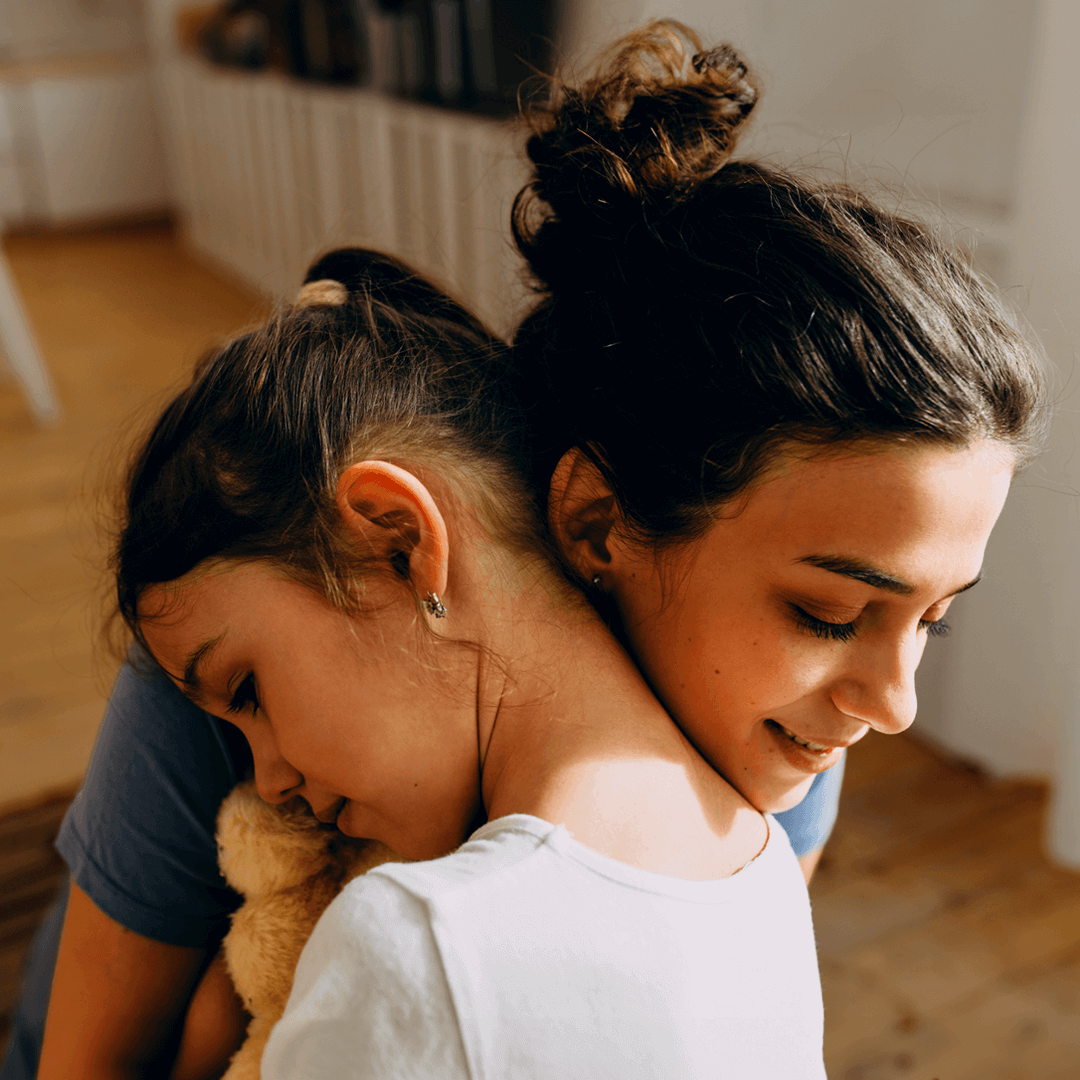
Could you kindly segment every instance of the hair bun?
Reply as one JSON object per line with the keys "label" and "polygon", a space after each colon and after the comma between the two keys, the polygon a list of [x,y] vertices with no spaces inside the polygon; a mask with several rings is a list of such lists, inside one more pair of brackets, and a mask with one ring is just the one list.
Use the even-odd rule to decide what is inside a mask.
{"label": "hair bun", "polygon": [[727,43],[705,51],[694,32],[674,20],[658,20],[619,40],[601,60],[597,72],[577,89],[553,80],[549,101],[528,110],[534,132],[526,149],[536,169],[530,193],[546,202],[559,219],[580,221],[583,216],[612,220],[645,208],[666,208],[685,199],[721,169],[733,153],[739,134],[758,99],[758,86],[738,53]]}
{"label": "hair bun", "polygon": [[701,51],[694,55],[691,62],[693,68],[699,75],[707,69],[720,73],[732,83],[734,90],[730,99],[740,107],[743,116],[747,115],[756,102],[758,92],[757,87],[747,80],[748,68],[733,46],[728,43],[722,43],[712,49]]}

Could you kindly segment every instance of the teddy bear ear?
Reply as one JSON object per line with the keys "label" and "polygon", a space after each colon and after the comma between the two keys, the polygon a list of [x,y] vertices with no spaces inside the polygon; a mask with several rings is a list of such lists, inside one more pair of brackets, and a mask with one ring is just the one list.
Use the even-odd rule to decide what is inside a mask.
{"label": "teddy bear ear", "polygon": [[258,795],[252,783],[246,782],[235,789],[224,801],[218,817],[219,867],[230,885],[247,898],[267,895],[298,885],[330,864],[333,858],[331,849],[334,831],[320,824],[302,803],[282,809],[264,802]]}

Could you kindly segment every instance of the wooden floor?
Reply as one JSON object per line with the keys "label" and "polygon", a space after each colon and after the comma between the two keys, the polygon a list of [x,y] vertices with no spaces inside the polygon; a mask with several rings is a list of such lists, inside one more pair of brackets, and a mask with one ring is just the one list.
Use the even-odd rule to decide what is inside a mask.
{"label": "wooden floor", "polygon": [[84,770],[112,675],[112,664],[93,649],[103,581],[101,527],[109,522],[105,481],[130,436],[204,348],[252,318],[258,303],[254,296],[211,274],[182,251],[166,225],[103,232],[9,238],[4,246],[65,410],[63,423],[52,431],[35,428],[15,383],[0,381],[0,812],[75,782]]}
{"label": "wooden floor", "polygon": [[[812,889],[826,1002],[826,1058],[831,1080],[1075,1080],[1080,1077],[1080,876],[1052,868],[1040,852],[1045,794],[1039,786],[994,782],[936,756],[913,738],[871,736],[851,751],[840,821]],[[211,274],[185,255],[167,228],[154,227],[68,236],[23,237],[5,245],[64,400],[68,419],[56,432],[34,430],[14,389],[0,383],[0,757],[0,781],[0,874],[0,1017],[14,1000],[17,963],[55,883],[58,866],[48,847],[64,804],[62,794],[42,803],[38,795],[47,788],[62,789],[88,748],[109,678],[108,663],[94,666],[90,594],[100,564],[92,495],[108,446],[146,412],[138,403],[172,385],[201,348],[253,317],[259,301]],[[77,718],[58,726],[57,715]]]}
{"label": "wooden floor", "polygon": [[991,781],[956,763],[945,761],[911,737],[871,735],[851,750],[839,822],[811,889],[826,1005],[826,1059],[831,1080],[1076,1080],[1080,1075],[1080,875],[1051,867],[1040,849],[1047,795],[1041,785]]}

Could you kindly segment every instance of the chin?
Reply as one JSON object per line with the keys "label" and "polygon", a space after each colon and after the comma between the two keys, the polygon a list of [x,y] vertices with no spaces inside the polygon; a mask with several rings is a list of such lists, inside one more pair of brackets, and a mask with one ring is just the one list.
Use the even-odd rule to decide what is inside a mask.
{"label": "chin", "polygon": [[763,813],[777,814],[794,808],[806,797],[814,781],[815,776],[810,776],[792,786],[776,787],[762,785],[761,789],[751,793],[744,792],[744,797],[758,810]]}

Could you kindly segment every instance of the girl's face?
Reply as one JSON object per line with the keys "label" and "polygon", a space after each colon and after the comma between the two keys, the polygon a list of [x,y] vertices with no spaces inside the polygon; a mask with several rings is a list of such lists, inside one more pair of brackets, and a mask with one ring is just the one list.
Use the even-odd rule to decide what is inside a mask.
{"label": "girl's face", "polygon": [[[480,803],[476,717],[462,680],[447,671],[443,657],[437,669],[422,646],[415,608],[391,588],[374,618],[353,618],[310,590],[258,564],[224,564],[175,585],[150,589],[140,605],[144,635],[154,655],[180,688],[202,708],[239,726],[251,745],[259,794],[274,804],[300,794],[322,821],[333,822],[346,834],[380,840],[407,858],[434,858],[452,851],[467,835]],[[378,602],[377,585],[366,592]]]}
{"label": "girl's face", "polygon": [[701,541],[660,556],[613,536],[603,586],[615,596],[635,656],[658,696],[705,758],[757,808],[771,812],[790,808],[803,798],[816,774],[837,764],[844,750],[871,730],[898,733],[912,724],[916,709],[914,674],[929,636],[946,632],[944,618],[952,597],[977,582],[988,537],[1006,498],[1014,464],[1008,448],[983,441],[967,449],[897,448],[804,460],[788,455],[733,513],[713,526]]}

